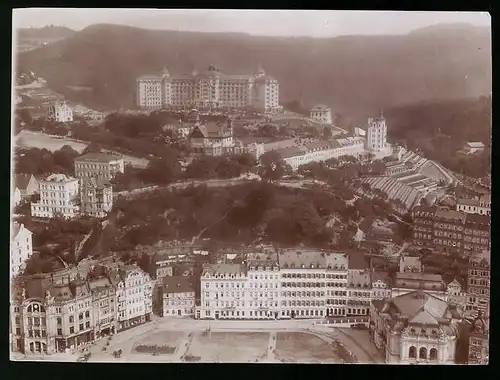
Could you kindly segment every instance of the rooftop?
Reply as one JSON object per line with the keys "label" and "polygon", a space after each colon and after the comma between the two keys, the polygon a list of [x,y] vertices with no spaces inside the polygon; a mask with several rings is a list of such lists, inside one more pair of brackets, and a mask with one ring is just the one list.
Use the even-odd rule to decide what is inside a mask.
{"label": "rooftop", "polygon": [[466,145],[472,148],[483,148],[485,147],[484,143],[480,142],[466,142]]}
{"label": "rooftop", "polygon": [[195,293],[195,280],[193,277],[183,276],[167,276],[162,279],[163,293]]}
{"label": "rooftop", "polygon": [[393,306],[396,312],[407,317],[409,321],[413,321],[413,323],[430,324],[438,324],[438,321],[445,319],[451,319],[451,313],[446,302],[430,294],[420,291],[414,291],[391,299],[388,303]]}
{"label": "rooftop", "polygon": [[203,275],[209,273],[210,275],[221,274],[246,274],[246,266],[241,264],[227,264],[221,263],[223,264],[208,264],[203,267]]}
{"label": "rooftop", "polygon": [[318,250],[303,248],[296,248],[292,249],[286,249],[282,250],[279,254],[279,263],[281,268],[301,269],[302,268],[325,268],[325,253]]}
{"label": "rooftop", "polygon": [[82,162],[93,162],[108,163],[114,161],[119,160],[123,157],[121,157],[115,154],[103,152],[93,152],[82,155],[76,158],[75,161]]}
{"label": "rooftop", "polygon": [[328,107],[322,104],[314,106],[311,110],[313,112],[323,111],[323,112],[327,111],[331,111],[330,107]]}
{"label": "rooftop", "polygon": [[27,174],[16,174],[14,178],[14,182],[18,189],[19,188],[21,190],[25,190],[27,187],[31,178],[33,177],[33,175]]}
{"label": "rooftop", "polygon": [[57,174],[52,174],[47,177],[44,181],[47,182],[65,182],[78,181],[77,179],[60,173],[55,173]]}
{"label": "rooftop", "polygon": [[279,148],[275,150],[283,159],[299,156],[306,154],[303,150],[298,147],[294,146],[292,146],[290,147]]}
{"label": "rooftop", "polygon": [[429,282],[438,282],[443,283],[443,279],[442,275],[438,274],[423,273],[407,272],[400,272],[395,274],[396,281],[397,280],[422,281]]}
{"label": "rooftop", "polygon": [[370,273],[369,271],[365,271],[363,272],[349,272],[348,275],[348,285],[349,287],[353,287],[366,288],[371,287],[371,278]]}
{"label": "rooftop", "polygon": [[439,209],[435,212],[435,217],[449,221],[456,221],[465,222],[466,218],[466,214],[462,212],[453,210],[449,210]]}

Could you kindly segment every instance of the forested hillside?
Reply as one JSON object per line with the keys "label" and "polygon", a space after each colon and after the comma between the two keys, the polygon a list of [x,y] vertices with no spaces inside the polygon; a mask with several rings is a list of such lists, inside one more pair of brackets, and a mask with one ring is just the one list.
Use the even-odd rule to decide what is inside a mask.
{"label": "forested hillside", "polygon": [[433,99],[448,100],[485,95],[491,93],[491,44],[490,29],[457,24],[446,28],[433,27],[405,35],[383,36],[345,36],[334,38],[259,37],[241,34],[207,33],[144,30],[125,26],[100,24],[91,26],[65,39],[32,51],[20,54],[17,62],[19,71],[32,70],[45,79],[53,90],[65,94],[68,98],[98,109],[106,108],[129,107],[134,104],[136,78],[140,75],[159,71],[165,65],[172,74],[190,73],[194,70],[202,71],[211,63],[228,73],[254,73],[260,63],[269,74],[280,80],[280,94],[282,102],[302,99],[307,107],[319,103],[327,104],[337,112],[372,112],[380,108],[386,108]]}

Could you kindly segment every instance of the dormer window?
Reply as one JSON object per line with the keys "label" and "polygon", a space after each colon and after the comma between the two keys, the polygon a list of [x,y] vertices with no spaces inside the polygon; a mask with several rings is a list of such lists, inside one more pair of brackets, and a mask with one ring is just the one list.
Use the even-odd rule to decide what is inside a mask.
{"label": "dormer window", "polygon": [[311,264],[310,268],[311,266],[311,269],[314,269],[314,264]]}
{"label": "dormer window", "polygon": [[305,268],[305,264],[302,264],[301,267],[302,268],[304,269]]}

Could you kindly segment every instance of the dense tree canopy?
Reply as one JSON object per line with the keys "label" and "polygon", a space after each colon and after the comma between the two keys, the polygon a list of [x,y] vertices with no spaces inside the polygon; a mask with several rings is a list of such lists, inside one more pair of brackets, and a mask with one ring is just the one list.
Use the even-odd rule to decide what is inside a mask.
{"label": "dense tree canopy", "polygon": [[16,149],[14,158],[15,166],[15,173],[39,175],[45,175],[53,173],[64,173],[72,176],[74,172],[74,159],[80,154],[69,145],[65,145],[59,150],[52,152],[46,149],[31,148],[29,149]]}

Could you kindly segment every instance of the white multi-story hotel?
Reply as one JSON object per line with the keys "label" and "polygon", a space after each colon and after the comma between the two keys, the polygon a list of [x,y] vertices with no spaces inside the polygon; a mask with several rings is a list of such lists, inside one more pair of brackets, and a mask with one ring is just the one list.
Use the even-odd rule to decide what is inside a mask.
{"label": "white multi-story hotel", "polygon": [[324,105],[318,105],[311,109],[310,114],[310,118],[320,123],[327,124],[329,125],[332,124],[332,115],[331,108],[328,107]]}
{"label": "white multi-story hotel", "polygon": [[40,202],[31,203],[31,215],[35,217],[50,218],[60,215],[66,218],[72,218],[77,216],[79,212],[79,183],[78,179],[67,176],[63,174],[52,174],[45,179],[39,182],[40,190]]}
{"label": "white multi-story hotel", "polygon": [[137,104],[140,108],[153,109],[169,106],[178,107],[243,108],[252,107],[264,112],[277,112],[281,110],[279,103],[279,84],[277,80],[269,76],[260,68],[254,75],[234,75],[221,73],[214,65],[210,65],[206,71],[201,73],[194,72],[189,75],[179,75],[173,76],[165,67],[159,75],[147,75],[137,78]]}
{"label": "white multi-story hotel", "polygon": [[463,198],[458,200],[456,206],[456,210],[472,214],[491,215],[491,194],[484,194],[476,199],[465,199]]}
{"label": "white multi-story hotel", "polygon": [[11,278],[15,276],[22,270],[25,263],[31,256],[33,251],[32,246],[32,234],[24,225],[14,222],[13,226],[10,250],[11,262]]}
{"label": "white multi-story hotel", "polygon": [[60,101],[58,100],[49,106],[48,111],[48,118],[62,123],[69,122],[73,122],[73,109],[64,101]]}
{"label": "white multi-story hotel", "polygon": [[152,296],[153,282],[149,274],[145,272],[137,266],[130,266],[118,269],[114,277],[117,282],[117,297],[118,311],[117,316],[118,326],[118,330],[123,330],[133,326],[150,320],[150,316],[152,312]]}

